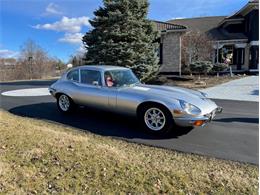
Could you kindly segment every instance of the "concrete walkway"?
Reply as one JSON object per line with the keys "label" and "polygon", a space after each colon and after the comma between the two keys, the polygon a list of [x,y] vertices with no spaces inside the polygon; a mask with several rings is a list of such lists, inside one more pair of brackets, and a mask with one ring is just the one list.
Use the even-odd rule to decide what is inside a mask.
{"label": "concrete walkway", "polygon": [[208,88],[201,90],[199,90],[208,94],[209,98],[218,99],[234,100],[247,101],[259,102],[259,76],[250,76],[248,77],[231,81],[214,87]]}

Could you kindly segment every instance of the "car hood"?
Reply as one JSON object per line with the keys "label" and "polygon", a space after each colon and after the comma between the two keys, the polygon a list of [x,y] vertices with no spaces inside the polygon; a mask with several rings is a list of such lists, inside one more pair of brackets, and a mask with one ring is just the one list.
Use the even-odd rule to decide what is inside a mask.
{"label": "car hood", "polygon": [[212,101],[204,96],[201,92],[189,89],[178,87],[151,85],[150,85],[139,84],[132,87],[131,87],[124,89],[130,92],[139,94],[143,94],[147,97],[149,97],[159,99],[166,98],[169,100],[173,99],[176,100],[183,100],[196,106],[203,110],[203,113],[208,113],[217,108],[217,105]]}

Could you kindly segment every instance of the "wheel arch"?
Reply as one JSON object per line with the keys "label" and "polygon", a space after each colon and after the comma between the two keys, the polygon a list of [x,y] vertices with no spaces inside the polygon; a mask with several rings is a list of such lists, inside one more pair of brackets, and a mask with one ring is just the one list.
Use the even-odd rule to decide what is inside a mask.
{"label": "wheel arch", "polygon": [[162,106],[166,110],[172,115],[171,109],[165,104],[165,103],[152,100],[147,100],[149,101],[145,101],[141,103],[137,106],[136,113],[137,117],[139,117],[142,109],[143,108],[146,106],[150,106],[155,105]]}
{"label": "wheel arch", "polygon": [[57,92],[55,95],[55,97],[58,101],[59,96],[61,96],[63,94],[67,96],[73,101],[73,100],[70,95],[66,94],[68,93],[61,92]]}

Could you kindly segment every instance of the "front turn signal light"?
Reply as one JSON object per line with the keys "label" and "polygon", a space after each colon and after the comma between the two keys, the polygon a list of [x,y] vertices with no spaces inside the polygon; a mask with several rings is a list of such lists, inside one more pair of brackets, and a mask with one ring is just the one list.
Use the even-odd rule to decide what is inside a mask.
{"label": "front turn signal light", "polygon": [[198,120],[193,123],[195,127],[196,126],[201,126],[206,122],[202,120]]}
{"label": "front turn signal light", "polygon": [[174,111],[173,109],[173,113],[176,114],[183,114],[183,111],[175,109]]}

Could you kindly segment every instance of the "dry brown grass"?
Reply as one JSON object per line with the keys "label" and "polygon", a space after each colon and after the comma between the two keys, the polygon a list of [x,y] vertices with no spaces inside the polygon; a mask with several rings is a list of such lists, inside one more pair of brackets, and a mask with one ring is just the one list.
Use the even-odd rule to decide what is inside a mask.
{"label": "dry brown grass", "polygon": [[70,194],[93,192],[113,193],[118,192],[131,193],[135,192],[149,194],[153,193],[192,194],[258,194],[258,167],[253,165],[243,164],[195,155],[185,154],[126,142],[82,132],[76,129],[62,126],[43,121],[15,116],[4,111],[0,111],[0,194],[21,194],[72,193]]}

